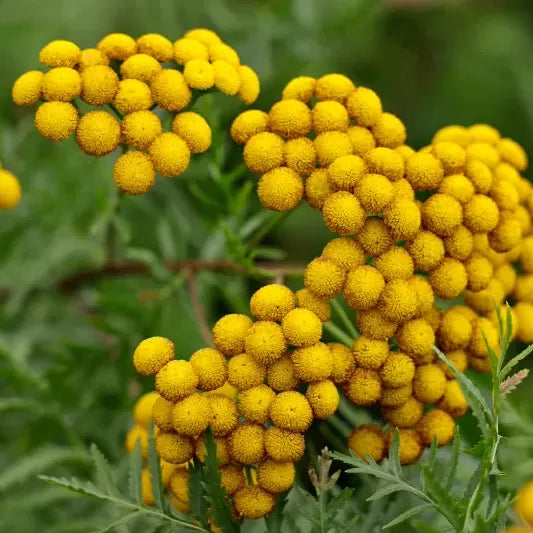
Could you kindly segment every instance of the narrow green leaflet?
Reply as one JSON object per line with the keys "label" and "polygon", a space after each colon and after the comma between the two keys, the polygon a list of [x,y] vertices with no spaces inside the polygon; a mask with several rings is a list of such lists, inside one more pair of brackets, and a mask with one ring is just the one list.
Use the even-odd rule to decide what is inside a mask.
{"label": "narrow green leaflet", "polygon": [[414,516],[425,510],[432,508],[432,504],[425,503],[411,508],[401,514],[394,519],[383,526],[382,529],[387,529],[397,525],[404,522]]}
{"label": "narrow green leaflet", "polygon": [[132,520],[142,515],[142,513],[138,511],[133,512],[128,514],[124,516],[105,527],[101,529],[95,530],[91,533],[107,533],[117,527],[123,525]]}
{"label": "narrow green leaflet", "polygon": [[281,533],[284,519],[284,514],[285,508],[288,502],[287,493],[277,494],[275,508],[270,513],[264,518],[268,533]]}
{"label": "narrow green leaflet", "polygon": [[154,431],[153,423],[151,422],[149,432],[149,451],[148,460],[151,477],[153,499],[154,499],[155,506],[166,514],[170,513],[169,505],[164,493],[164,491],[161,474],[160,464],[160,460],[155,448]]}
{"label": "narrow green leaflet", "polygon": [[394,474],[398,477],[402,477],[401,466],[399,456],[399,432],[397,428],[394,429],[392,444],[389,453],[389,462],[392,467]]}
{"label": "narrow green leaflet", "polygon": [[96,485],[110,495],[120,495],[120,491],[118,489],[114,480],[107,460],[94,443],[90,447],[91,458],[92,457],[95,468]]}
{"label": "narrow green leaflet", "polygon": [[505,379],[509,375],[512,370],[517,364],[528,356],[533,352],[533,344],[525,349],[519,354],[510,360],[504,367],[501,372],[500,377],[501,380]]}
{"label": "narrow green leaflet", "polygon": [[448,463],[446,471],[447,471],[446,478],[444,486],[447,491],[451,491],[455,478],[459,461],[459,457],[461,445],[460,431],[459,426],[456,426],[454,438],[452,444],[452,452],[451,457]]}
{"label": "narrow green leaflet", "polygon": [[129,459],[129,464],[128,481],[130,498],[135,502],[139,504],[143,504],[141,476],[142,472],[142,454],[139,439],[136,443],[134,450]]}
{"label": "narrow green leaflet", "polygon": [[405,490],[404,483],[390,483],[379,489],[374,492],[371,496],[367,498],[367,501],[371,501],[378,500],[388,495],[396,492]]}
{"label": "narrow green leaflet", "polygon": [[204,496],[204,488],[203,483],[204,469],[202,464],[198,462],[189,471],[188,489],[189,491],[189,503],[191,514],[201,522],[202,526],[208,528],[207,502]]}

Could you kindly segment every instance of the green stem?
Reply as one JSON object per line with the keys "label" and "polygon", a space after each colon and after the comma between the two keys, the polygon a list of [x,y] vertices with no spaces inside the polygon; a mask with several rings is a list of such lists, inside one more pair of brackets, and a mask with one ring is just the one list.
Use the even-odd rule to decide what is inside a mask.
{"label": "green stem", "polygon": [[355,339],[359,336],[358,332],[353,323],[348,316],[345,310],[339,302],[335,299],[331,300],[331,305],[333,309],[337,314],[341,320],[345,327],[348,333]]}
{"label": "green stem", "polygon": [[115,106],[111,101],[108,105],[112,112],[116,115],[119,120],[121,120],[123,119],[123,115],[122,114]]}
{"label": "green stem", "polygon": [[354,339],[340,328],[336,325],[330,321],[323,324],[323,328],[329,333],[336,339],[340,342],[344,344],[351,349],[353,345]]}
{"label": "green stem", "polygon": [[252,248],[260,243],[267,234],[279,224],[285,220],[293,211],[287,211],[280,213],[275,213],[259,230],[248,242],[247,244],[249,248]]}

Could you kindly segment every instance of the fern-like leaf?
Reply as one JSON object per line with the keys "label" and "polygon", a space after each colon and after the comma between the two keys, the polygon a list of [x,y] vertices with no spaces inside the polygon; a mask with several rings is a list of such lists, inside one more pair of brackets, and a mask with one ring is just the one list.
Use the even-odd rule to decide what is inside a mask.
{"label": "fern-like leaf", "polygon": [[383,526],[382,529],[387,529],[398,525],[402,523],[423,511],[433,508],[430,504],[426,503],[411,508],[407,510],[398,516],[394,519]]}
{"label": "fern-like leaf", "polygon": [[135,511],[123,516],[119,519],[108,525],[103,528],[94,531],[91,533],[107,533],[111,531],[117,527],[123,525],[132,520],[142,515],[142,513],[138,511]]}
{"label": "fern-like leaf", "polygon": [[95,468],[96,485],[108,494],[119,496],[120,492],[117,487],[107,460],[94,443],[92,443],[90,449],[91,455]]}

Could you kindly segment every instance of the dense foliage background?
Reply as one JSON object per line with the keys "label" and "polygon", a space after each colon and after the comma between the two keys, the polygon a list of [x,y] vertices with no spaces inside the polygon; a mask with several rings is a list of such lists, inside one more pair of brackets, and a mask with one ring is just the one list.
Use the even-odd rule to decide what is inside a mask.
{"label": "dense foliage background", "polygon": [[[378,1],[374,0],[212,0],[208,2],[99,0],[87,2],[61,0],[0,2],[0,42],[2,53],[0,84],[0,162],[20,178],[25,194],[16,211],[0,213],[0,531],[76,532],[92,530],[105,519],[100,505],[46,486],[34,476],[41,473],[89,475],[87,445],[94,441],[118,468],[124,463],[123,439],[131,420],[131,408],[138,394],[152,387],[134,374],[130,355],[138,340],[150,335],[169,335],[184,358],[204,344],[192,307],[185,272],[171,272],[162,265],[164,260],[198,258],[207,260],[224,258],[244,264],[254,247],[257,258],[301,264],[318,254],[329,237],[319,216],[304,205],[283,219],[260,209],[252,185],[255,179],[246,173],[230,184],[224,177],[240,163],[241,151],[226,135],[233,117],[245,107],[236,100],[218,95],[199,103],[203,112],[218,122],[216,147],[195,162],[184,175],[172,181],[160,177],[152,192],[141,198],[127,198],[115,216],[117,194],[111,176],[114,155],[99,160],[80,153],[73,140],[54,145],[33,130],[33,110],[14,107],[11,101],[11,84],[22,72],[38,67],[38,50],[51,39],[64,38],[88,48],[109,32],[125,32],[135,36],[156,31],[174,40],[191,27],[204,26],[216,30],[261,76],[262,92],[256,106],[267,109],[277,98],[290,77],[340,72],[377,91],[387,109],[399,115],[408,127],[408,143],[417,149],[430,141],[437,128],[452,123],[488,122],[520,142],[533,155],[533,4],[527,0]],[[514,398],[515,409],[507,414],[509,440],[502,458],[509,486],[518,487],[533,474],[533,416],[529,407],[533,383],[530,378]],[[227,310],[246,312],[250,293],[259,281],[236,272],[199,272],[200,297],[210,325]],[[150,272],[142,275],[87,277],[78,273],[102,268],[113,254],[117,262],[142,261]],[[313,431],[315,450],[329,442],[327,423]],[[461,423],[466,443],[477,438],[475,426],[468,414]],[[368,526],[367,531],[388,519],[377,515]],[[264,224],[273,224],[272,234],[261,235]],[[367,413],[354,414],[360,422],[367,419]],[[290,280],[299,289],[301,279]]]}

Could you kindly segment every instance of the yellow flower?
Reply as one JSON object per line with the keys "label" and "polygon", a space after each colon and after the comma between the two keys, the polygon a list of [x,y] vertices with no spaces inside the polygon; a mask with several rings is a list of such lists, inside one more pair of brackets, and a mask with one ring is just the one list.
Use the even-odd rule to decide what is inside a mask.
{"label": "yellow flower", "polygon": [[389,249],[393,244],[393,240],[387,227],[382,219],[378,217],[367,217],[363,226],[356,236],[357,241],[362,247],[365,253],[369,256],[374,257],[380,255]]}
{"label": "yellow flower", "polygon": [[257,481],[258,485],[270,493],[274,494],[287,491],[293,484],[295,476],[295,469],[292,462],[278,462],[270,459],[266,459],[259,464],[257,468]]}
{"label": "yellow flower", "polygon": [[[423,276],[416,275],[409,279],[409,282],[416,294],[417,300],[417,312],[416,316],[422,316],[431,312],[434,302],[434,295],[433,290],[429,282]],[[428,321],[434,330],[437,329],[433,327],[432,321]]]}
{"label": "yellow flower", "polygon": [[361,246],[352,238],[341,237],[330,240],[323,250],[321,257],[334,261],[345,270],[348,271],[364,264],[366,259],[365,254]]}
{"label": "yellow flower", "polygon": [[133,363],[135,368],[138,373],[145,376],[156,375],[159,371],[164,366],[169,362],[174,359],[174,345],[170,340],[164,337],[152,337],[142,341],[136,348],[133,357]]}
{"label": "yellow flower", "polygon": [[245,339],[245,348],[246,354],[253,358],[258,364],[269,364],[278,359],[286,352],[287,346],[281,326],[272,321],[260,321],[253,324],[247,332]]}
{"label": "yellow flower", "polygon": [[505,263],[495,268],[494,273],[494,277],[499,280],[502,284],[506,296],[510,295],[514,290],[517,278],[517,273],[513,266],[509,263]]}
{"label": "yellow flower", "polygon": [[399,146],[394,149],[395,152],[401,156],[404,161],[404,163],[406,163],[408,159],[416,153],[414,149],[409,146],[404,144]]}
{"label": "yellow flower", "polygon": [[315,169],[316,161],[316,153],[313,142],[312,140],[306,137],[298,137],[287,141],[284,146],[284,158],[287,166],[297,174],[307,176]]}
{"label": "yellow flower", "polygon": [[498,305],[502,304],[505,297],[505,291],[500,281],[494,278],[489,281],[489,282],[486,288],[477,292],[465,291],[465,303],[478,312],[483,314],[487,314],[494,310],[495,303]]}
{"label": "yellow flower", "polygon": [[242,466],[231,465],[222,466],[220,469],[221,475],[221,483],[225,490],[227,494],[232,495],[241,487],[245,484],[244,470],[243,470]]}
{"label": "yellow flower", "polygon": [[517,301],[523,301],[533,303],[533,276],[531,273],[526,275],[519,275],[516,280],[516,284],[514,290],[514,296]]}
{"label": "yellow flower", "polygon": [[223,385],[226,381],[228,376],[228,371],[226,359],[219,351],[211,348],[204,348],[193,353],[190,359],[192,367],[199,380],[198,387],[204,391],[209,391],[217,389]]}
{"label": "yellow flower", "polygon": [[389,338],[393,336],[399,324],[388,319],[387,319],[378,307],[375,307],[371,309],[358,312],[357,323],[358,328],[361,334],[374,339],[388,340]]}
{"label": "yellow flower", "polygon": [[415,190],[425,191],[437,189],[440,185],[444,176],[443,166],[439,159],[430,153],[416,153],[406,161],[406,178]]}
{"label": "yellow flower", "polygon": [[109,58],[123,61],[132,55],[136,54],[138,49],[137,44],[131,36],[121,33],[113,33],[106,36],[97,44],[97,48]]}
{"label": "yellow flower", "polygon": [[[227,438],[219,437],[215,437],[216,451],[216,456],[221,466],[227,465],[231,460],[229,452],[229,447],[228,443]],[[195,454],[199,461],[203,463],[205,461],[207,454],[205,443],[203,439],[199,439],[196,443],[195,450]]]}
{"label": "yellow flower", "polygon": [[453,174],[445,177],[441,183],[438,192],[444,194],[449,195],[462,204],[465,204],[470,201],[474,193],[474,187],[471,181],[465,176],[461,174]]}
{"label": "yellow flower", "polygon": [[409,254],[404,248],[398,246],[394,246],[374,260],[373,265],[382,275],[386,281],[390,281],[394,279],[408,279],[414,274],[414,264],[413,260]]}
{"label": "yellow flower", "polygon": [[421,230],[414,237],[407,245],[407,250],[414,262],[415,267],[419,270],[426,272],[433,270],[442,262],[445,254],[444,244],[441,238],[436,235],[433,232]]}
{"label": "yellow flower", "polygon": [[424,415],[418,424],[416,429],[420,436],[425,446],[430,446],[435,438],[436,438],[438,445],[441,446],[448,444],[453,438],[455,430],[455,423],[449,414],[442,410],[438,409],[434,409]]}
{"label": "yellow flower", "polygon": [[203,43],[204,45],[209,46],[215,43],[221,42],[220,37],[213,31],[209,29],[203,28],[196,28],[186,32],[185,35],[186,38],[194,39]]}
{"label": "yellow flower", "polygon": [[186,82],[192,89],[207,90],[214,86],[215,82],[215,72],[213,66],[208,61],[201,59],[193,59],[186,63],[183,74]]}
{"label": "yellow flower", "polygon": [[170,478],[169,487],[173,495],[180,500],[187,503],[189,502],[189,493],[188,486],[189,474],[188,469],[184,468],[177,467],[174,471]]}
{"label": "yellow flower", "polygon": [[296,349],[292,355],[292,360],[294,364],[295,372],[295,376],[303,381],[308,382],[322,381],[330,377],[332,369],[331,355],[328,346],[320,342],[318,342],[314,345]]}
{"label": "yellow flower", "polygon": [[382,175],[388,178],[390,181],[395,182],[403,178],[405,169],[405,164],[401,156],[391,149],[384,147],[377,147],[364,154],[364,159],[368,166],[368,171],[373,173]]}
{"label": "yellow flower", "polygon": [[[452,351],[445,354],[447,359],[456,367],[459,372],[465,372],[468,367],[468,359],[465,351],[461,349]],[[439,360],[436,364],[437,364],[445,374],[447,379],[450,380],[455,378],[455,373],[443,362]]]}
{"label": "yellow flower", "polygon": [[81,98],[90,105],[98,106],[102,106],[110,102],[114,99],[119,87],[119,80],[117,74],[110,67],[103,65],[96,65],[85,68],[81,73]]}
{"label": "yellow flower", "polygon": [[436,143],[432,146],[432,152],[435,157],[441,161],[445,174],[452,174],[460,171],[464,168],[466,161],[466,152],[459,144],[451,142],[442,142]]}
{"label": "yellow flower", "polygon": [[390,113],[382,113],[377,122],[372,126],[371,130],[377,142],[378,146],[383,146],[389,148],[395,148],[405,143],[406,137],[406,129],[404,123],[397,117]]}
{"label": "yellow flower", "polygon": [[[311,406],[305,396],[295,391],[286,391],[278,394],[271,404],[270,413],[270,417],[273,423],[276,427],[294,432],[304,432],[310,427],[313,417]],[[272,456],[268,446],[267,448],[268,453],[275,459],[277,458]]]}
{"label": "yellow flower", "polygon": [[282,165],[284,157],[284,142],[282,138],[273,133],[264,131],[256,134],[249,138],[245,145],[243,155],[245,163],[249,170],[258,174],[264,174]]}
{"label": "yellow flower", "polygon": [[331,316],[331,312],[329,300],[317,296],[307,289],[301,289],[295,293],[298,307],[308,309],[317,315],[322,322],[327,322]]}
{"label": "yellow flower", "polygon": [[392,236],[396,240],[409,240],[413,238],[420,229],[421,221],[421,214],[418,205],[413,201],[407,199],[399,198],[392,202],[384,211],[384,221]]}
{"label": "yellow flower", "polygon": [[51,68],[64,67],[75,67],[79,61],[81,52],[79,47],[75,43],[64,40],[56,40],[49,43],[40,51],[39,58],[40,63]]}
{"label": "yellow flower", "polygon": [[20,76],[13,85],[12,90],[12,98],[15,104],[21,106],[29,106],[38,102],[41,97],[41,89],[44,73],[40,71],[29,71]]}
{"label": "yellow flower", "polygon": [[152,506],[154,503],[153,494],[153,490],[150,471],[146,468],[142,470],[141,477],[141,486],[143,502],[145,505]]}
{"label": "yellow flower", "polygon": [[415,366],[412,358],[405,354],[400,352],[391,352],[389,357],[385,361],[380,370],[380,376],[384,386],[393,388],[406,386],[411,383],[415,374]]}
{"label": "yellow flower", "polygon": [[[409,465],[414,463],[419,459],[423,452],[423,448],[420,436],[414,429],[398,429],[399,449],[399,457],[401,465]],[[391,429],[387,434],[389,448],[392,445],[394,433]]]}
{"label": "yellow flower", "polygon": [[79,68],[81,73],[85,68],[92,66],[101,65],[109,65],[110,61],[106,54],[100,50],[96,48],[88,48],[83,50],[82,50],[79,62]]}
{"label": "yellow flower", "polygon": [[533,525],[533,481],[530,481],[519,490],[518,496],[515,503],[515,510],[518,515],[530,525]]}
{"label": "yellow flower", "polygon": [[531,215],[526,207],[520,204],[513,213],[514,218],[519,222],[521,229],[523,235],[527,235],[531,233],[532,225],[532,219]]}
{"label": "yellow flower", "polygon": [[496,148],[502,160],[508,162],[520,171],[524,171],[527,167],[528,163],[527,155],[524,149],[515,141],[508,138],[503,138],[496,144]]}
{"label": "yellow flower", "polygon": [[259,179],[257,190],[259,199],[264,207],[271,210],[281,212],[290,210],[295,208],[302,199],[304,192],[304,186],[301,177],[288,167],[278,167],[267,172]]}
{"label": "yellow flower", "polygon": [[463,126],[457,125],[450,125],[442,128],[437,131],[433,138],[433,144],[441,142],[453,142],[459,145],[464,148],[471,142],[471,138],[470,134],[467,129]]}
{"label": "yellow flower", "polygon": [[136,425],[128,432],[126,436],[125,445],[127,453],[131,455],[134,451],[137,443],[139,441],[141,451],[143,458],[147,459],[148,455],[148,433],[145,427]]}
{"label": "yellow flower", "polygon": [[361,335],[355,341],[352,348],[353,354],[353,358],[357,366],[365,368],[374,369],[379,369],[389,356],[389,347],[388,342],[380,340],[371,339]]}
{"label": "yellow flower", "polygon": [[218,61],[222,61],[227,63],[237,68],[240,64],[240,60],[238,55],[236,51],[231,47],[221,42],[218,42],[209,44],[209,58],[211,62]]}
{"label": "yellow flower", "polygon": [[[315,105],[312,111],[313,127],[316,134],[319,134],[328,131],[346,131],[349,124],[349,118],[348,113],[345,107],[337,101],[332,100],[319,102]],[[291,102],[291,100],[286,101]]]}
{"label": "yellow flower", "polygon": [[142,36],[137,39],[138,52],[149,55],[161,62],[168,62],[172,60],[173,56],[173,50],[172,43],[166,38],[160,34],[150,33]]}
{"label": "yellow flower", "polygon": [[365,213],[358,199],[352,194],[346,191],[339,191],[332,194],[324,201],[323,210],[323,218],[328,229],[333,233],[341,235],[352,235],[358,232],[363,226],[365,219]]}
{"label": "yellow flower", "polygon": [[319,341],[322,335],[322,323],[318,317],[313,312],[306,309],[297,308],[290,311],[283,317],[282,322],[283,333],[288,344],[297,347],[304,347],[313,345]]}
{"label": "yellow flower", "polygon": [[284,88],[282,94],[282,99],[295,99],[307,103],[313,98],[316,85],[316,79],[311,77],[303,76],[292,79]]}
{"label": "yellow flower", "polygon": [[190,514],[190,508],[189,503],[183,501],[173,495],[172,494],[171,503],[172,505],[174,509],[175,509],[179,512],[185,514]]}
{"label": "yellow flower", "polygon": [[399,387],[383,388],[381,397],[379,402],[382,407],[398,407],[404,404],[412,395],[412,383],[410,382],[407,384]]}
{"label": "yellow flower", "polygon": [[493,265],[488,259],[478,252],[474,252],[464,264],[465,266],[468,278],[468,289],[476,292],[485,289],[492,278],[493,272]]}
{"label": "yellow flower", "polygon": [[[267,128],[268,116],[265,112],[258,110],[247,110],[236,117],[231,126],[231,130],[230,131],[232,139],[239,144],[244,144],[256,134],[264,132]],[[292,166],[289,163],[288,166]]]}
{"label": "yellow flower", "polygon": [[326,381],[314,382],[309,385],[306,392],[306,396],[311,406],[313,413],[315,419],[325,420],[333,416],[339,405],[339,393],[333,381],[325,380]]}
{"label": "yellow flower", "polygon": [[365,310],[374,307],[378,302],[385,283],[383,276],[375,267],[368,265],[363,265],[355,268],[348,272],[343,290],[343,294],[348,304],[353,308],[357,310]]}
{"label": "yellow flower", "polygon": [[193,437],[200,435],[208,428],[212,415],[210,402],[207,396],[195,393],[177,402],[174,407],[172,417],[173,428],[181,435],[187,435]]}
{"label": "yellow flower", "polygon": [[500,156],[496,149],[492,146],[486,143],[481,143],[477,142],[475,143],[471,143],[466,149],[467,162],[474,161],[480,161],[486,164],[491,169],[498,165],[500,161]]}
{"label": "yellow flower", "polygon": [[234,400],[222,395],[216,394],[210,394],[208,397],[210,402],[212,415],[210,426],[213,432],[216,437],[223,437],[229,434],[238,424],[238,414],[236,405]]}
{"label": "yellow flower", "polygon": [[290,311],[294,309],[295,305],[295,297],[291,290],[283,285],[275,284],[269,284],[257,290],[250,299],[250,309],[252,314],[259,320],[274,321],[279,321]]}
{"label": "yellow flower", "polygon": [[335,262],[328,259],[320,258],[316,258],[309,263],[305,269],[304,278],[305,287],[318,297],[323,298],[331,299],[341,292],[346,276],[345,271]]}
{"label": "yellow flower", "polygon": [[212,63],[215,75],[215,86],[223,93],[227,95],[236,95],[239,91],[241,83],[241,79],[239,75],[239,72],[236,67],[222,60],[217,60]]}
{"label": "yellow flower", "polygon": [[175,116],[172,127],[174,133],[180,136],[186,143],[192,153],[201,153],[206,151],[211,145],[211,130],[206,120],[199,114],[192,112],[182,112]]}
{"label": "yellow flower", "polygon": [[416,362],[420,363],[433,358],[433,352],[432,347],[435,343],[435,335],[433,330],[429,323],[423,319],[419,318],[408,321],[402,325],[396,334],[396,338],[400,349],[412,357]]}
{"label": "yellow flower", "polygon": [[513,309],[515,313],[517,324],[517,335],[519,340],[524,343],[529,344],[533,343],[533,304],[525,302],[517,302]]}
{"label": "yellow flower", "polygon": [[192,93],[183,76],[179,71],[171,69],[164,69],[152,79],[151,86],[151,93],[154,100],[161,108],[171,112],[178,112],[187,107],[192,97]]}
{"label": "yellow flower", "polygon": [[9,171],[0,169],[0,209],[13,209],[20,201],[22,193],[20,184],[16,177]]}
{"label": "yellow flower", "polygon": [[120,123],[111,114],[104,111],[90,111],[79,119],[76,134],[76,141],[83,152],[89,155],[98,156],[104,156],[112,152],[118,147],[121,137]]}
{"label": "yellow flower", "polygon": [[445,250],[449,256],[460,261],[463,261],[469,257],[472,252],[474,245],[474,236],[465,226],[459,225],[455,230],[453,234],[445,238],[444,241]]}
{"label": "yellow flower", "polygon": [[[437,308],[435,304],[433,304],[423,313],[422,314],[422,318],[427,321],[435,332],[438,330],[440,324],[441,316],[441,311]],[[428,282],[429,288],[431,290],[432,298],[434,298],[433,291],[431,287]],[[423,280],[427,283],[425,279]]]}
{"label": "yellow flower", "polygon": [[143,194],[149,191],[155,183],[155,178],[156,172],[150,159],[145,153],[134,151],[130,151],[120,156],[115,163],[113,170],[113,176],[116,186],[123,192],[130,195],[134,195]]}
{"label": "yellow flower", "polygon": [[417,295],[410,283],[406,280],[396,279],[387,283],[381,294],[379,305],[380,309],[388,320],[399,324],[408,321],[416,315],[418,306]]}
{"label": "yellow flower", "polygon": [[456,379],[451,380],[447,381],[444,394],[441,399],[438,405],[438,408],[446,412],[454,418],[462,417],[466,412],[468,408],[468,403]]}
{"label": "yellow flower", "polygon": [[432,272],[430,278],[431,285],[435,293],[440,297],[444,299],[451,300],[459,296],[467,286],[467,273],[464,265],[460,262],[451,258],[445,258],[437,269]]}
{"label": "yellow flower", "polygon": [[472,333],[472,326],[470,321],[461,311],[454,307],[443,312],[438,333],[438,342],[440,349],[446,352],[450,352],[464,348],[469,344]]}
{"label": "yellow flower", "polygon": [[156,138],[162,134],[162,125],[160,119],[154,112],[143,110],[131,113],[125,116],[121,123],[122,135],[125,143],[139,150],[143,150],[149,147]]}
{"label": "yellow flower", "polygon": [[359,200],[362,206],[367,212],[378,213],[382,212],[391,202],[394,196],[394,189],[393,185],[385,176],[377,174],[366,174],[355,187],[354,194]]}
{"label": "yellow flower", "polygon": [[239,489],[233,496],[233,503],[238,516],[245,519],[257,519],[262,517],[269,513],[273,508],[275,504],[275,500],[274,496],[265,490],[258,486],[254,485],[255,486],[246,486]]}
{"label": "yellow flower", "polygon": [[238,72],[240,80],[240,86],[237,95],[240,100],[247,105],[250,105],[256,101],[260,92],[260,82],[259,78],[253,69],[245,65],[238,66]]}
{"label": "yellow flower", "polygon": [[491,144],[495,144],[500,140],[500,135],[498,131],[493,127],[489,125],[485,124],[476,124],[469,127],[468,130],[472,142],[479,142]]}
{"label": "yellow flower", "polygon": [[271,131],[278,135],[289,139],[304,136],[311,130],[312,124],[312,114],[307,105],[297,100],[282,100],[273,105],[268,116],[268,126]]}
{"label": "yellow flower", "polygon": [[161,396],[159,396],[156,400],[153,406],[152,411],[152,416],[155,426],[161,430],[165,432],[169,432],[173,431],[173,426],[172,419],[173,415],[174,403],[170,402]]}
{"label": "yellow flower", "polygon": [[240,413],[248,422],[252,422],[260,424],[265,424],[269,419],[269,413],[271,404],[276,396],[275,392],[267,385],[261,384],[240,393],[238,399],[238,408]]}
{"label": "yellow flower", "polygon": [[185,65],[192,60],[200,60],[207,61],[209,58],[209,52],[207,46],[198,40],[189,38],[182,38],[174,42],[173,49],[174,58],[178,64]]}
{"label": "yellow flower", "polygon": [[322,210],[325,199],[334,192],[329,183],[328,177],[328,173],[326,169],[315,169],[305,181],[305,200],[312,208]]}
{"label": "yellow flower", "polygon": [[406,400],[408,401],[397,407],[391,408],[383,408],[383,414],[384,418],[393,425],[402,428],[410,428],[419,422],[423,415],[424,411],[424,405],[415,398],[411,397]]}
{"label": "yellow flower", "polygon": [[136,79],[146,83],[149,83],[162,69],[161,64],[150,55],[140,53],[131,56],[122,63],[120,67],[120,72],[123,79]]}
{"label": "yellow flower", "polygon": [[249,329],[252,325],[252,320],[247,316],[240,314],[228,314],[217,321],[212,330],[213,336],[213,341],[217,349],[225,355],[236,355],[244,352],[244,345],[245,337]]}
{"label": "yellow flower", "polygon": [[335,159],[329,166],[327,170],[328,180],[332,189],[336,190],[353,191],[354,188],[361,180],[365,176],[367,169],[365,162],[361,157],[353,155],[345,155]]}
{"label": "yellow flower", "polygon": [[382,381],[380,375],[376,370],[363,368],[355,368],[348,381],[343,385],[343,389],[346,396],[355,406],[368,406],[376,404],[381,397],[382,385]]}
{"label": "yellow flower", "polygon": [[184,140],[179,136],[171,132],[166,132],[156,138],[150,146],[148,152],[156,170],[163,176],[170,178],[182,174],[188,167],[190,160],[190,151]]}
{"label": "yellow flower", "polygon": [[348,447],[358,456],[367,463],[366,455],[370,456],[375,462],[381,462],[385,456],[387,447],[385,434],[377,425],[363,424],[354,429],[348,438]]}
{"label": "yellow flower", "polygon": [[[483,317],[477,317],[472,323],[473,329],[471,339],[468,348],[471,353],[474,357],[484,358],[488,358],[488,354],[487,345],[495,351],[495,353],[498,353],[499,341],[499,335],[497,327],[488,319]],[[494,301],[491,306],[494,307]]]}
{"label": "yellow flower", "polygon": [[234,461],[246,465],[251,465],[260,462],[265,453],[264,440],[264,435],[265,431],[264,427],[258,424],[248,423],[244,423],[237,426],[229,436],[228,440],[230,455]]}
{"label": "yellow flower", "polygon": [[417,367],[413,381],[413,392],[415,397],[420,401],[424,403],[436,403],[444,394],[446,387],[446,376],[439,366],[435,364],[425,364]]}
{"label": "yellow flower", "polygon": [[228,382],[238,390],[243,391],[262,384],[266,375],[266,367],[257,361],[250,355],[245,353],[244,353],[232,357],[228,363]]}
{"label": "yellow flower", "polygon": [[347,133],[335,131],[329,131],[318,135],[314,140],[314,145],[317,155],[317,159],[320,166],[327,167],[338,158],[353,153],[353,147],[350,137]]}
{"label": "yellow flower", "polygon": [[137,401],[134,406],[133,412],[135,423],[141,426],[146,427],[152,419],[152,412],[155,402],[160,398],[159,394],[155,391],[151,391],[142,395]]}
{"label": "yellow flower", "polygon": [[59,67],[52,69],[45,74],[42,79],[41,86],[42,95],[46,100],[67,102],[79,96],[81,91],[81,81],[79,73],[74,69],[67,67]]}
{"label": "yellow flower", "polygon": [[465,170],[465,174],[472,183],[476,192],[483,194],[487,194],[491,187],[493,179],[492,173],[488,166],[483,162],[474,160],[467,163]]}
{"label": "yellow flower", "polygon": [[360,87],[350,94],[346,100],[346,107],[350,116],[358,125],[366,127],[374,126],[379,120],[382,114],[382,105],[379,96],[372,90],[364,87]]}
{"label": "yellow flower", "polygon": [[198,378],[190,362],[182,360],[173,360],[169,362],[158,371],[155,379],[156,389],[163,397],[169,401],[175,402],[184,398],[194,393],[198,384]]}
{"label": "yellow flower", "polygon": [[484,195],[476,194],[472,198],[465,206],[464,211],[464,225],[474,233],[486,233],[492,231],[497,225],[499,218],[499,211],[495,202],[490,198]]}
{"label": "yellow flower", "polygon": [[509,181],[500,179],[493,184],[489,192],[490,196],[494,201],[499,209],[512,211],[518,207],[519,201],[518,193],[515,186]]}
{"label": "yellow flower", "polygon": [[375,140],[373,136],[369,130],[361,126],[348,126],[347,133],[352,143],[353,153],[356,155],[362,156],[376,147]]}
{"label": "yellow flower", "polygon": [[185,436],[179,435],[173,432],[159,432],[155,438],[155,445],[157,453],[162,460],[174,464],[182,464],[192,459],[194,452],[193,444],[190,438]]}
{"label": "yellow flower", "polygon": [[425,228],[442,237],[447,237],[453,234],[456,228],[461,224],[463,217],[463,210],[461,204],[451,196],[439,193],[433,195],[425,201],[422,207],[422,220]]}
{"label": "yellow flower", "polygon": [[288,355],[283,355],[283,356],[270,365],[268,367],[266,380],[269,386],[274,390],[278,392],[282,392],[296,389],[300,383],[299,379],[296,375],[295,367],[292,358]]}
{"label": "yellow flower", "polygon": [[116,107],[122,114],[126,114],[137,111],[149,109],[153,103],[152,94],[147,84],[137,79],[124,79],[119,82],[119,86],[113,102]]}
{"label": "yellow flower", "polygon": [[316,81],[315,91],[315,95],[318,101],[329,100],[335,100],[343,103],[351,92],[355,91],[355,86],[351,80],[342,74],[332,73],[323,76]]}
{"label": "yellow flower", "polygon": [[305,448],[304,435],[299,433],[280,428],[280,427],[270,426],[265,433],[265,448],[268,456],[277,461],[282,462],[289,461],[294,462],[299,460],[303,455]]}

